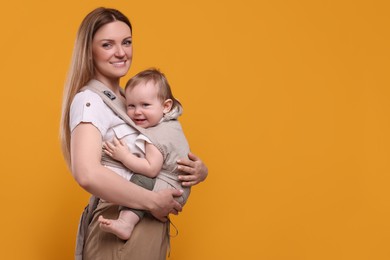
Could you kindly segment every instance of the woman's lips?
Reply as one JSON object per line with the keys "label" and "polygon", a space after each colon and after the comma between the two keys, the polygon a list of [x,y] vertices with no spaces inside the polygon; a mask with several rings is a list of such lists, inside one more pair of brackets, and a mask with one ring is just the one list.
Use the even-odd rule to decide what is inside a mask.
{"label": "woman's lips", "polygon": [[118,61],[114,62],[112,62],[110,63],[116,67],[121,67],[126,65],[126,61]]}

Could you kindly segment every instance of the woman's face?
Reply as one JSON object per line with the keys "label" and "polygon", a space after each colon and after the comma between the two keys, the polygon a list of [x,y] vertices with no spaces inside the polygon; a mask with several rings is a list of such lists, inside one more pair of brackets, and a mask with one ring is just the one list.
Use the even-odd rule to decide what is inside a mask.
{"label": "woman's face", "polygon": [[92,44],[92,50],[95,69],[95,73],[96,79],[104,83],[108,82],[117,81],[127,73],[130,67],[132,60],[132,37],[130,29],[124,22],[119,21],[115,21],[102,26],[95,34]]}

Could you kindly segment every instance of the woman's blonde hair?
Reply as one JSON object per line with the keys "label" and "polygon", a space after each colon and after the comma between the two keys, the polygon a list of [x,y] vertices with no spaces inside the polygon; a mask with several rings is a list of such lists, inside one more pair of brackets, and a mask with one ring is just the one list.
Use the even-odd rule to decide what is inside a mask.
{"label": "woman's blonde hair", "polygon": [[69,125],[70,117],[70,108],[72,100],[78,91],[90,80],[95,77],[92,49],[92,41],[94,36],[99,29],[106,24],[116,21],[120,21],[126,23],[132,32],[132,27],[128,18],[119,11],[114,9],[109,8],[99,7],[88,14],[82,22],[78,30],[77,36],[75,41],[73,53],[70,66],[64,88],[62,107],[62,113],[60,127],[60,133],[62,150],[65,160],[70,168],[70,129]]}

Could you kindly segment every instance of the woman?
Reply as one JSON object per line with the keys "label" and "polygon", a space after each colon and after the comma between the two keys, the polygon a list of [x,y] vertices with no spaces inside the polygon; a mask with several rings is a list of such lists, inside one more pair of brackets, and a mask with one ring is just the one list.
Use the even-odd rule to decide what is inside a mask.
{"label": "woman", "polygon": [[[82,188],[101,199],[97,207],[93,212],[93,217],[85,236],[83,259],[133,259],[142,260],[165,259],[169,240],[167,218],[168,214],[178,214],[181,210],[181,205],[174,200],[174,196],[180,196],[182,192],[175,190],[165,190],[155,193],[139,187],[123,178],[101,164],[102,142],[117,137],[124,128],[131,132],[131,128],[124,123],[102,100],[97,94],[88,90],[80,91],[86,84],[102,84],[113,92],[115,96],[124,101],[119,84],[121,77],[125,76],[130,67],[132,59],[132,28],[128,19],[117,10],[105,8],[97,8],[86,16],[80,26],[77,36],[71,65],[67,81],[65,85],[61,126],[62,147],[65,158],[75,179]],[[109,233],[100,230],[97,219],[101,214],[108,218],[116,218],[118,210],[116,205],[120,205],[149,211],[155,218],[151,217],[145,218],[136,226],[129,241],[124,241]],[[186,173],[179,177],[184,186],[192,186],[204,180],[207,176],[207,168],[196,155],[190,154],[190,160],[184,158],[180,160],[179,169]]]}

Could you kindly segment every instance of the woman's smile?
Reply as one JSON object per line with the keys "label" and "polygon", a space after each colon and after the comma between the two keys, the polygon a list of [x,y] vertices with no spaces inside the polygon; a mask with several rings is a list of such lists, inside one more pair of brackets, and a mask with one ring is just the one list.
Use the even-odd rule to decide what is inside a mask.
{"label": "woman's smile", "polygon": [[126,64],[127,60],[123,60],[121,61],[109,62],[116,67],[121,67],[126,66]]}

